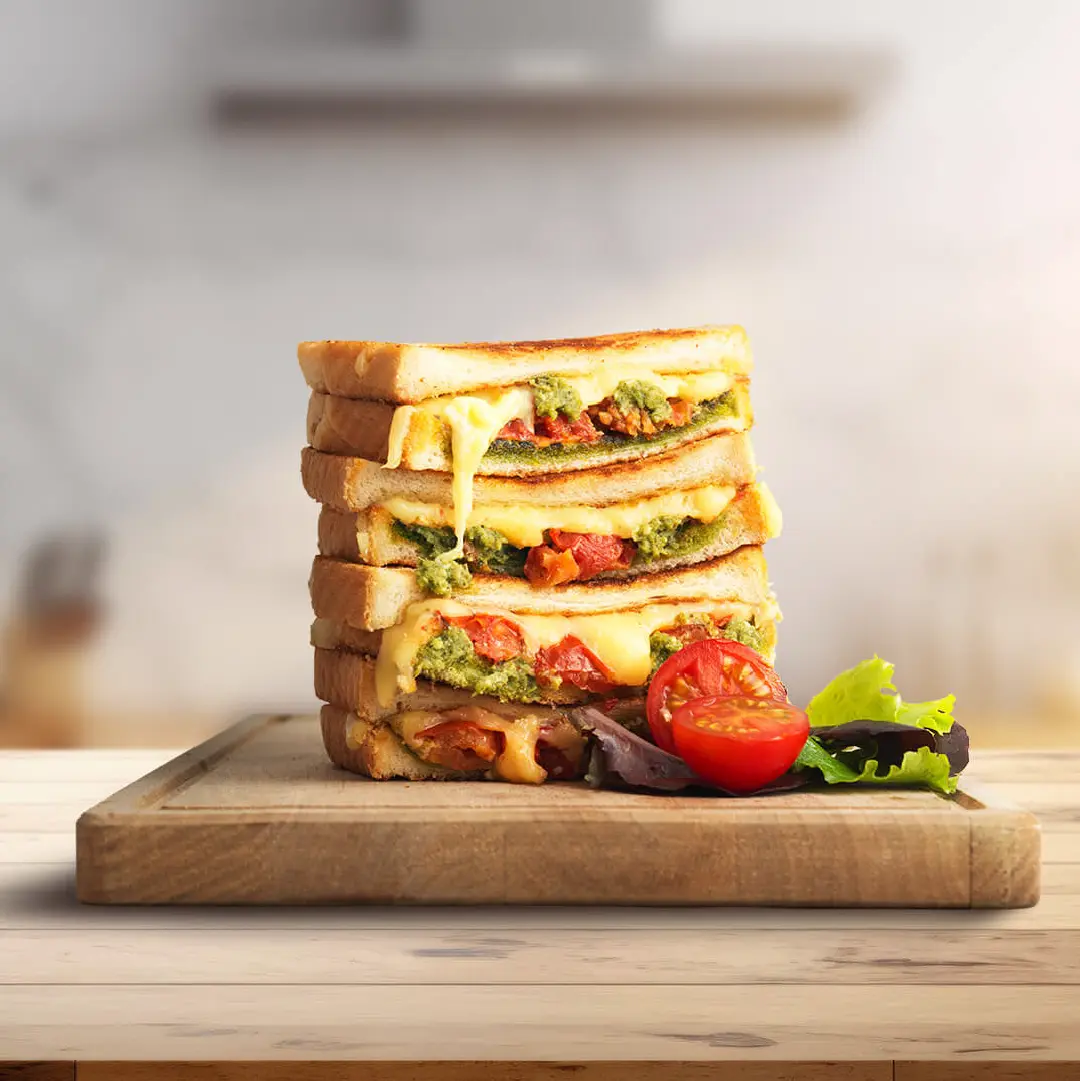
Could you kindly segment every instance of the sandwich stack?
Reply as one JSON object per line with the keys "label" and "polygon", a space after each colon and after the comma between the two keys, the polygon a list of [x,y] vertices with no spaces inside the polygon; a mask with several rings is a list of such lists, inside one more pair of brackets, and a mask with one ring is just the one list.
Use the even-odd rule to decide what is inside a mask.
{"label": "sandwich stack", "polygon": [[778,614],[760,546],[780,531],[780,513],[758,474],[750,443],[750,348],[740,327],[703,327],[568,340],[440,345],[331,341],[301,343],[298,358],[311,393],[302,474],[307,492],[322,505],[311,587],[316,686],[327,753],[337,765],[375,779],[487,779],[529,783],[578,778],[586,769],[587,737],[570,714],[573,705],[598,701],[632,728],[640,721],[643,692],[660,663],[687,642],[709,637],[734,638],[773,662]]}

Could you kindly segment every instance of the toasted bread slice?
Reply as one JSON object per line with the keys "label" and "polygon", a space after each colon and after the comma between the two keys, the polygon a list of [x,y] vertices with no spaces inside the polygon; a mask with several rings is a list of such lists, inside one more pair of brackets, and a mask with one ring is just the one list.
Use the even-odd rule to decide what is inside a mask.
{"label": "toasted bread slice", "polygon": [[[605,465],[564,473],[534,474],[521,477],[478,476],[473,483],[475,505],[490,504],[562,506],[580,504],[599,506],[635,501],[664,491],[718,483],[739,487],[754,481],[757,471],[749,434],[726,433],[702,438],[675,451],[637,460]],[[301,455],[301,471],[305,489],[314,500],[342,511],[359,511],[393,498],[406,498],[416,502],[453,506],[451,473],[437,471],[389,470],[377,461],[320,452],[307,446]]]}
{"label": "toasted bread slice", "polygon": [[739,326],[704,326],[684,329],[642,331],[576,339],[448,344],[405,344],[371,341],[310,341],[299,344],[298,357],[305,380],[313,390],[338,396],[398,403],[412,403],[436,396],[525,382],[533,376],[549,373],[563,375],[587,374],[604,365],[631,366],[664,373],[724,370],[736,374],[750,374],[752,359],[745,331]]}
{"label": "toasted bread slice", "polygon": [[[427,709],[451,709],[469,705],[496,703],[514,708],[514,703],[505,704],[446,684],[418,682],[416,691],[409,693],[399,691],[391,704],[380,705],[376,690],[376,665],[373,657],[341,649],[332,650],[315,648],[315,695],[321,700],[350,710],[367,720],[383,719],[404,710]],[[545,691],[544,702],[553,705],[570,705],[596,698],[572,686]]]}
{"label": "toasted bread slice", "polygon": [[[747,382],[739,379],[731,389],[735,404],[734,412],[707,417],[681,427],[666,429],[649,439],[608,438],[582,446],[556,444],[537,453],[534,461],[515,453],[487,453],[476,470],[479,476],[523,477],[540,473],[546,477],[559,472],[581,470],[623,462],[634,462],[675,449],[719,433],[748,431],[754,422]],[[396,407],[386,403],[333,396],[316,391],[311,395],[307,417],[307,440],[314,449],[331,454],[353,456],[377,463],[386,463],[390,429]],[[411,417],[402,444],[400,469],[451,472],[452,458],[450,431],[438,416],[418,409]]]}
{"label": "toasted bread slice", "polygon": [[[328,757],[337,767],[378,780],[477,780],[498,779],[497,771],[486,766],[475,769],[454,769],[426,760],[408,746],[394,719],[370,720],[336,706],[324,704],[320,716],[323,741]],[[585,770],[585,738],[561,714],[543,707],[528,707],[528,715],[560,727],[559,743],[567,750],[571,750],[576,766],[564,759],[567,776],[548,779],[571,779]],[[527,722],[521,722],[522,735],[517,753],[538,758]],[[504,720],[514,725],[516,717],[496,701],[488,707],[490,712],[504,714]],[[442,716],[453,711],[453,707],[432,709],[432,721],[437,724]],[[478,699],[466,708],[475,708]]]}
{"label": "toasted bread slice", "polygon": [[[780,534],[781,514],[766,486],[754,484],[741,489],[718,520],[716,533],[708,544],[692,552],[601,573],[592,580],[627,579],[707,562],[748,545],[761,545]],[[415,543],[404,538],[394,527],[394,517],[383,507],[370,507],[358,513],[347,513],[324,506],[319,519],[319,551],[324,556],[351,562],[361,562],[377,566],[398,565],[416,567],[423,555]],[[485,525],[481,517],[476,524]]]}
{"label": "toasted bread slice", "polygon": [[[697,566],[646,575],[624,581],[588,581],[547,589],[534,588],[523,579],[494,576],[476,576],[470,588],[454,595],[455,601],[469,608],[484,608],[528,614],[580,615],[640,608],[655,603],[707,600],[718,603],[729,600],[757,606],[772,602],[765,559],[759,546],[746,546],[730,554]],[[390,628],[402,620],[409,605],[429,598],[416,581],[415,571],[406,568],[369,566],[316,556],[309,584],[315,615],[366,630]]]}

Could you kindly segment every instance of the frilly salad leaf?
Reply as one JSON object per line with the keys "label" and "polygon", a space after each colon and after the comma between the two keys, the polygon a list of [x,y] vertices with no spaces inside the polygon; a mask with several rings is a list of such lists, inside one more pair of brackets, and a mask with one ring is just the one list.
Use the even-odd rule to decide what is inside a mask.
{"label": "frilly salad leaf", "polygon": [[954,723],[951,713],[955,702],[953,695],[922,703],[904,703],[893,682],[894,665],[876,656],[840,674],[810,701],[807,712],[813,728],[834,726],[857,720],[887,721],[930,730],[943,734],[948,732]]}
{"label": "frilly salad leaf", "polygon": [[904,703],[893,681],[894,666],[876,656],[840,674],[812,699],[807,710],[812,732],[793,769],[818,771],[828,784],[857,783],[924,786],[950,795],[957,790],[956,776],[968,765],[968,739],[966,731],[953,720],[954,695],[922,703]]}
{"label": "frilly salad leaf", "polygon": [[[842,750],[835,750],[826,746],[819,736],[811,735],[793,767],[797,771],[817,770],[827,784],[856,783],[915,786],[925,786],[949,795],[956,791],[958,769],[954,769],[950,755],[937,748],[942,737],[926,732],[935,743],[921,745],[914,749],[899,749],[898,761],[889,761],[897,749],[895,733],[883,733],[875,742],[864,736],[862,746],[852,745]],[[966,734],[960,725],[954,725],[953,731],[958,735],[963,734],[963,762],[967,761]]]}

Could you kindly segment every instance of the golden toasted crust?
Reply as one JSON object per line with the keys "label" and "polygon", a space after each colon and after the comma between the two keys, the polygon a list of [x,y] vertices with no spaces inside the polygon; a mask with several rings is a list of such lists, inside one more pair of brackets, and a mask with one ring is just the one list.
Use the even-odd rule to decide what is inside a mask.
{"label": "golden toasted crust", "polygon": [[[759,546],[748,546],[704,564],[646,575],[624,581],[591,580],[547,589],[535,588],[522,579],[494,576],[475,576],[471,588],[455,595],[453,599],[470,607],[483,607],[526,614],[583,614],[633,609],[655,603],[709,600],[717,602],[728,600],[764,607],[774,602],[768,587],[766,561]],[[384,629],[399,623],[409,604],[430,598],[417,584],[415,572],[407,568],[369,566],[320,557],[315,558],[309,585],[315,615],[366,630]]]}
{"label": "golden toasted crust", "polygon": [[[748,433],[728,432],[708,436],[664,453],[560,473],[535,473],[517,477],[480,476],[474,480],[475,505],[494,504],[584,505],[597,506],[630,502],[663,492],[715,483],[740,487],[755,480],[757,469]],[[389,470],[377,462],[338,454],[327,454],[306,446],[301,455],[301,474],[306,491],[316,501],[346,511],[358,511],[394,497],[447,506],[453,505],[451,473],[432,470]]]}
{"label": "golden toasted crust", "polygon": [[435,344],[332,340],[301,342],[297,353],[306,382],[314,390],[340,396],[403,403],[490,386],[509,385],[543,373],[582,374],[606,362],[639,365],[661,371],[724,369],[748,374],[753,364],[745,331],[739,326],[704,326],[692,328],[640,331],[589,337],[526,341]]}

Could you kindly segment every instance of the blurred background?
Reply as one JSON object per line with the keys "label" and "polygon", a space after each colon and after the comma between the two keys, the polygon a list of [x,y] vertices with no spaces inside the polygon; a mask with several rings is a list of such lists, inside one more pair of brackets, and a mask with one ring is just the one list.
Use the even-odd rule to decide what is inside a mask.
{"label": "blurred background", "polygon": [[894,660],[907,698],[956,692],[977,742],[1080,743],[1080,63],[1080,5],[1067,1],[635,0],[4,0],[0,23],[0,745],[186,744],[250,709],[313,708],[307,586],[317,516],[298,479],[307,395],[294,358],[299,339],[333,337],[439,340],[557,336],[724,321],[744,323],[756,348],[757,453],[785,512],[785,534],[768,552],[784,615],[778,668],[801,702],[838,671],[875,651]]}

